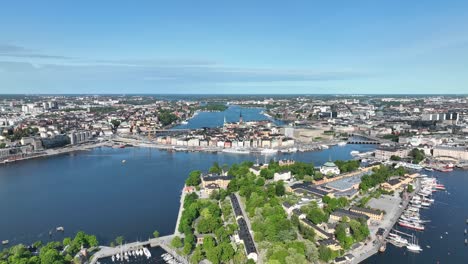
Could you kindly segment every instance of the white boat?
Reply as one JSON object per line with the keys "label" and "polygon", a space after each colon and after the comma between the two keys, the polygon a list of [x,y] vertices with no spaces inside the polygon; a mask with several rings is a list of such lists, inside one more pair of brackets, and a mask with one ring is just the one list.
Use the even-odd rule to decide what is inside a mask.
{"label": "white boat", "polygon": [[249,154],[250,152],[250,151],[246,149],[236,148],[226,148],[228,149],[223,149],[222,151],[223,153],[238,154]]}
{"label": "white boat", "polygon": [[143,250],[144,254],[147,258],[148,260],[151,256],[151,253],[150,252],[146,247],[143,247]]}
{"label": "white boat", "polygon": [[329,146],[325,145],[321,145],[321,149],[329,149]]}
{"label": "white boat", "polygon": [[407,246],[406,246],[409,251],[416,252],[421,252],[422,250],[422,249],[417,243],[417,241],[413,234],[412,237],[410,244],[409,242]]}
{"label": "white boat", "polygon": [[346,146],[347,143],[344,141],[340,142],[336,145],[341,146]]}
{"label": "white boat", "polygon": [[408,244],[408,240],[396,234],[390,233],[388,238],[390,242],[392,242],[400,246],[406,246]]}
{"label": "white boat", "polygon": [[265,155],[269,155],[276,154],[278,151],[274,149],[270,149],[266,148],[265,150],[264,148],[261,152],[261,154]]}
{"label": "white boat", "polygon": [[184,120],[185,121],[181,121],[180,124],[184,125],[188,124],[188,121]]}
{"label": "white boat", "polygon": [[354,150],[349,153],[353,156],[356,156],[361,153],[358,151],[357,151]]}
{"label": "white boat", "polygon": [[113,254],[111,258],[112,262],[116,261],[115,260],[115,256]]}

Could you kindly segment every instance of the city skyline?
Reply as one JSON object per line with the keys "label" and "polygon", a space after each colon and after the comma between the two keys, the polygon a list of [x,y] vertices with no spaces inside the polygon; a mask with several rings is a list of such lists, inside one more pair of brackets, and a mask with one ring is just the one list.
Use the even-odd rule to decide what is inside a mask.
{"label": "city skyline", "polygon": [[137,5],[102,1],[98,3],[83,1],[76,3],[51,1],[46,5],[39,3],[5,3],[0,11],[0,94],[292,94],[464,94],[468,92],[465,61],[468,57],[468,38],[460,34],[468,22],[465,11],[468,4],[461,1],[444,2],[426,1],[423,9],[417,2],[389,1],[376,3],[364,1],[349,3],[338,2],[314,3],[303,1],[288,4],[276,2],[250,2],[222,3],[209,1],[195,4],[176,1],[168,3],[141,2]]}

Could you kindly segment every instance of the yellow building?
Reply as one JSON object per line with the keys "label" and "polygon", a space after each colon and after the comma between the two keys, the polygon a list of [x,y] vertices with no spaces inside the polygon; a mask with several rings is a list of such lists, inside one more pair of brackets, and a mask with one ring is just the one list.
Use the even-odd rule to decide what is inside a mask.
{"label": "yellow building", "polygon": [[232,178],[231,176],[224,176],[216,174],[204,174],[206,175],[202,175],[201,180],[203,189],[204,188],[216,186],[219,188],[226,189]]}
{"label": "yellow building", "polygon": [[383,218],[383,213],[382,211],[366,208],[356,207],[352,207],[351,206],[350,211],[353,212],[366,215],[372,220],[381,221]]}

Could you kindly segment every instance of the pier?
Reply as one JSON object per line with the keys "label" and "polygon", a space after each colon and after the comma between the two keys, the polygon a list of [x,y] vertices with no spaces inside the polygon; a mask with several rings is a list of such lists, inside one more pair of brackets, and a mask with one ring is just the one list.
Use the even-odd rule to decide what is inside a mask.
{"label": "pier", "polygon": [[136,242],[125,244],[115,247],[109,247],[101,246],[99,251],[93,255],[91,259],[90,264],[98,264],[99,259],[113,256],[122,252],[139,249],[143,247],[160,247],[164,250],[169,253],[180,262],[185,264],[189,263],[188,259],[181,256],[172,249],[169,246],[174,236],[175,235],[162,236],[164,237],[153,238],[146,241]]}
{"label": "pier", "polygon": [[[367,242],[369,243],[349,252],[355,256],[350,263],[355,264],[359,263],[379,252],[379,250],[381,247],[385,248],[386,240],[391,230],[407,207],[412,197],[419,191],[421,187],[420,180],[416,178],[415,187],[415,191],[406,200],[402,200],[402,207],[396,207],[396,211],[392,213],[388,213],[382,222],[377,226],[373,228],[369,227],[370,231],[371,242]],[[375,229],[379,228],[384,228],[385,231],[380,238],[377,237]]]}

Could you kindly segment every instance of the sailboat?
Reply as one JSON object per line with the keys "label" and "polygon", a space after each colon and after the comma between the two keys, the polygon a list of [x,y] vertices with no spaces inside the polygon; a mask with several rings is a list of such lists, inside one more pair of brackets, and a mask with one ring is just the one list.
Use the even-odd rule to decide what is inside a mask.
{"label": "sailboat", "polygon": [[413,234],[411,237],[411,242],[408,243],[407,246],[406,246],[409,251],[416,252],[418,253],[422,251],[422,249],[417,243],[416,237]]}

